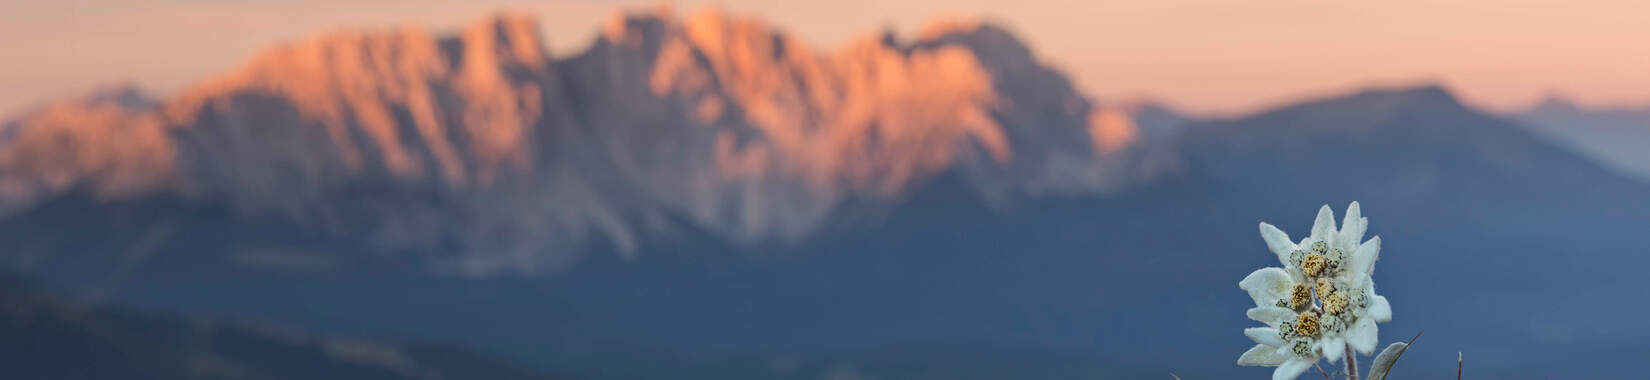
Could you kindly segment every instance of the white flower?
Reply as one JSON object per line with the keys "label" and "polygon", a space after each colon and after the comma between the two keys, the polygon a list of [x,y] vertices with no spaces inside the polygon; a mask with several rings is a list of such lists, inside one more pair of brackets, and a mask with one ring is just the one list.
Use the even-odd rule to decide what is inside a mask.
{"label": "white flower", "polygon": [[1267,223],[1260,223],[1260,232],[1269,249],[1276,255],[1296,282],[1307,282],[1319,277],[1332,277],[1349,272],[1344,266],[1349,266],[1347,252],[1353,251],[1341,241],[1360,239],[1367,221],[1358,215],[1356,203],[1349,208],[1347,219],[1349,227],[1347,233],[1356,232],[1357,237],[1343,237],[1342,231],[1337,230],[1333,217],[1333,211],[1326,205],[1320,209],[1309,236],[1305,238],[1298,244],[1293,243],[1286,233]]}
{"label": "white flower", "polygon": [[[1326,283],[1332,288],[1325,292],[1325,286],[1317,286],[1320,300],[1326,302],[1325,311],[1330,312],[1340,324],[1332,332],[1338,335],[1337,339],[1344,339],[1354,349],[1363,354],[1372,354],[1377,345],[1378,333],[1377,323],[1391,320],[1391,308],[1386,298],[1375,293],[1372,277],[1375,262],[1379,254],[1381,241],[1378,236],[1361,242],[1368,225],[1368,219],[1361,216],[1361,208],[1357,202],[1352,202],[1347,209],[1340,229],[1329,236],[1331,240],[1329,246],[1335,250],[1352,253]],[[1329,213],[1329,229],[1333,231],[1332,212],[1325,205],[1320,211],[1317,223],[1325,223],[1325,213]],[[1331,301],[1341,304],[1338,310],[1332,310],[1327,303]],[[1318,232],[1321,227],[1314,225],[1314,233]]]}
{"label": "white flower", "polygon": [[1378,329],[1376,323],[1390,321],[1391,317],[1390,306],[1385,298],[1375,294],[1373,288],[1369,286],[1342,293],[1351,295],[1347,297],[1351,300],[1345,312],[1336,316],[1345,330],[1333,332],[1361,354],[1372,354],[1378,342]]}
{"label": "white flower", "polygon": [[1295,378],[1321,356],[1337,362],[1348,347],[1365,354],[1373,353],[1378,333],[1375,323],[1391,320],[1390,306],[1385,298],[1374,293],[1372,280],[1373,266],[1380,249],[1379,237],[1360,243],[1367,229],[1368,220],[1362,216],[1358,203],[1349,205],[1340,229],[1336,228],[1333,212],[1327,205],[1320,209],[1310,235],[1296,244],[1282,231],[1267,223],[1260,223],[1261,237],[1285,267],[1258,269],[1238,284],[1249,293],[1258,306],[1248,311],[1249,318],[1266,323],[1269,327],[1246,329],[1245,333],[1258,343],[1239,359],[1239,365],[1278,366],[1273,379]]}
{"label": "white flower", "polygon": [[[1241,289],[1248,291],[1258,306],[1247,311],[1248,318],[1265,323],[1268,327],[1248,328],[1243,332],[1257,344],[1238,358],[1238,365],[1253,366],[1275,366],[1273,379],[1293,379],[1308,369],[1321,357],[1324,350],[1323,332],[1318,318],[1319,313],[1310,309],[1311,297],[1305,285],[1294,281],[1290,273],[1280,268],[1263,268],[1252,273],[1239,283]],[[1305,303],[1300,312],[1289,306]]]}

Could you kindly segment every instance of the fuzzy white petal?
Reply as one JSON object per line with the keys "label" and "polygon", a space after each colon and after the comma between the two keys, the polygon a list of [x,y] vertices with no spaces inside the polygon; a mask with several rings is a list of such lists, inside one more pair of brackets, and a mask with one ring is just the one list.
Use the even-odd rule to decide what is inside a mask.
{"label": "fuzzy white petal", "polygon": [[1299,314],[1294,311],[1287,308],[1266,305],[1262,305],[1257,307],[1249,309],[1246,314],[1250,319],[1268,324],[1269,326],[1276,327],[1280,322],[1294,318]]}
{"label": "fuzzy white petal", "polygon": [[1263,222],[1259,225],[1261,236],[1267,245],[1269,250],[1275,254],[1283,265],[1289,265],[1289,255],[1298,247],[1290,239],[1286,233],[1272,225]]}
{"label": "fuzzy white petal", "polygon": [[1322,355],[1331,363],[1336,363],[1344,353],[1346,345],[1345,341],[1338,337],[1327,337],[1321,344]]}
{"label": "fuzzy white petal", "polygon": [[1368,354],[1373,353],[1378,340],[1378,329],[1373,319],[1369,318],[1361,318],[1347,331],[1347,342],[1357,351],[1364,354]]}
{"label": "fuzzy white petal", "polygon": [[1377,236],[1359,246],[1352,256],[1346,268],[1346,274],[1350,276],[1367,276],[1372,275],[1375,262],[1378,258],[1379,253],[1381,246],[1381,238]]}
{"label": "fuzzy white petal", "polygon": [[1289,295],[1295,283],[1290,274],[1281,268],[1270,267],[1256,270],[1244,278],[1239,284],[1240,288],[1248,291],[1257,306],[1272,306],[1276,301]]}
{"label": "fuzzy white petal", "polygon": [[1376,322],[1386,322],[1391,320],[1392,312],[1388,300],[1383,296],[1376,295],[1371,298],[1371,303],[1368,312],[1368,317],[1372,319]]}
{"label": "fuzzy white petal", "polygon": [[1328,205],[1324,205],[1320,209],[1311,231],[1311,238],[1314,242],[1321,241],[1334,245],[1333,236],[1337,229],[1334,220],[1334,215],[1332,210]]}
{"label": "fuzzy white petal", "polygon": [[1245,328],[1244,333],[1256,343],[1265,345],[1276,346],[1281,346],[1286,343],[1279,336],[1277,328],[1265,327],[1257,327],[1255,328]]}
{"label": "fuzzy white petal", "polygon": [[1245,352],[1238,360],[1236,364],[1244,366],[1268,366],[1273,367],[1278,366],[1291,358],[1291,356],[1279,351],[1277,347],[1258,344]]}
{"label": "fuzzy white petal", "polygon": [[1273,380],[1291,380],[1296,378],[1310,368],[1314,361],[1301,360],[1297,359],[1288,361],[1280,365],[1273,373]]}
{"label": "fuzzy white petal", "polygon": [[1346,210],[1340,230],[1338,240],[1339,246],[1350,247],[1360,242],[1367,229],[1367,218],[1361,217],[1361,208],[1358,202],[1355,201],[1350,204]]}

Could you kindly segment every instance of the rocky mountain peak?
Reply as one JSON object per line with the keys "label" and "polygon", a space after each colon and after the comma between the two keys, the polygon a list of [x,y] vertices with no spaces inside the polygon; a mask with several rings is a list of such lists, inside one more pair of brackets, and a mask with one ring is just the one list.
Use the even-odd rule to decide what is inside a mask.
{"label": "rocky mountain peak", "polygon": [[[548,56],[540,29],[530,16],[498,13],[450,35],[436,35],[419,28],[337,31],[275,46],[230,73],[184,90],[153,111],[125,110],[100,120],[34,118],[24,122],[33,137],[0,147],[0,164],[40,170],[9,170],[0,182],[17,205],[108,178],[168,178],[168,191],[211,202],[226,202],[247,215],[305,225],[340,235],[371,235],[390,248],[453,240],[479,255],[460,260],[465,271],[542,265],[546,246],[565,247],[600,235],[632,248],[637,232],[668,214],[735,242],[754,244],[796,242],[822,228],[847,205],[895,202],[942,173],[957,172],[989,199],[1010,199],[1016,194],[1107,191],[1128,182],[1117,154],[1134,143],[1135,127],[1106,121],[1058,70],[1041,63],[1008,29],[982,22],[938,23],[907,44],[889,32],[840,49],[822,50],[753,17],[712,9],[680,17],[670,8],[612,17],[590,50],[558,61]],[[57,133],[69,133],[82,150],[45,148]],[[368,188],[382,205],[355,201]],[[109,134],[115,124],[144,126]],[[96,158],[118,150],[136,157]]]}
{"label": "rocky mountain peak", "polygon": [[917,32],[915,47],[922,48],[949,45],[958,45],[966,47],[980,57],[1007,65],[1036,65],[1035,56],[1028,45],[1021,40],[1008,28],[988,20],[969,18],[945,18],[928,23]]}

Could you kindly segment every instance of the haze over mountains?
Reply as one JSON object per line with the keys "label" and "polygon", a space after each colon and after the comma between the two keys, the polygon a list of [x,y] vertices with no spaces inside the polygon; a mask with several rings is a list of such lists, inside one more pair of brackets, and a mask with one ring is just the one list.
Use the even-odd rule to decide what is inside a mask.
{"label": "haze over mountains", "polygon": [[1514,122],[1469,109],[1442,87],[1374,88],[1231,119],[1194,120],[1148,104],[1094,104],[1000,25],[942,22],[911,38],[878,32],[836,51],[815,50],[761,22],[715,11],[691,14],[641,13],[614,17],[588,51],[567,58],[548,57],[530,18],[493,17],[448,37],[413,29],[326,34],[274,48],[237,71],[161,101],[122,88],[45,107],[0,128],[0,263],[90,299],[191,314],[268,318],[335,332],[457,341],[580,378],[1136,378],[1167,373],[1202,379],[1266,371],[1231,364],[1245,346],[1244,294],[1234,284],[1252,269],[1275,264],[1254,230],[1263,219],[1299,235],[1318,206],[1359,200],[1387,245],[1376,278],[1398,315],[1381,336],[1388,342],[1426,328],[1428,334],[1405,359],[1404,377],[1445,378],[1451,351],[1467,351],[1483,377],[1627,376],[1631,368],[1589,363],[1642,358],[1650,330],[1634,321],[1648,306],[1626,301],[1650,281],[1627,269],[1648,265],[1637,237],[1650,223],[1650,185],[1624,177]]}

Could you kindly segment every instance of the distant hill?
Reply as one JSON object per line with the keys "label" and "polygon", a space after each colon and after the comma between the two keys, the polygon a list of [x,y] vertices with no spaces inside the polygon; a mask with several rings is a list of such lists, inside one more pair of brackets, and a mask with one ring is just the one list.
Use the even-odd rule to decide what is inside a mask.
{"label": "distant hill", "polygon": [[1528,109],[1513,113],[1511,116],[1541,133],[1576,149],[1623,173],[1650,182],[1650,145],[1650,106],[1635,108],[1590,108],[1580,107],[1560,97],[1551,97]]}

